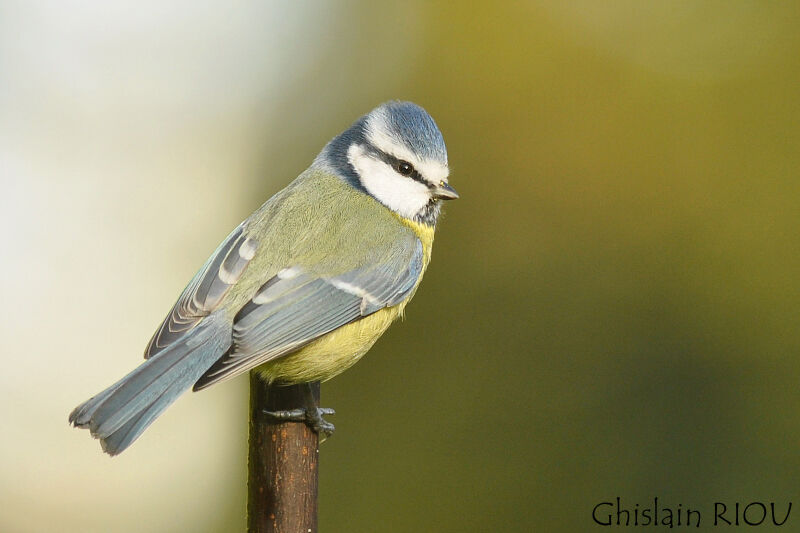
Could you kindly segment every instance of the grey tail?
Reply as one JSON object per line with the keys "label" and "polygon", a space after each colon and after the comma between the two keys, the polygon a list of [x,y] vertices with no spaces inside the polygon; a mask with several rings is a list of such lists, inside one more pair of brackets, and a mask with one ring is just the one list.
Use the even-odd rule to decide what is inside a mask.
{"label": "grey tail", "polygon": [[173,344],[150,358],[115,384],[75,408],[68,418],[74,426],[89,429],[93,437],[100,439],[103,450],[113,456],[123,451],[181,394],[190,387],[227,351],[231,342],[230,323],[221,315],[211,315]]}

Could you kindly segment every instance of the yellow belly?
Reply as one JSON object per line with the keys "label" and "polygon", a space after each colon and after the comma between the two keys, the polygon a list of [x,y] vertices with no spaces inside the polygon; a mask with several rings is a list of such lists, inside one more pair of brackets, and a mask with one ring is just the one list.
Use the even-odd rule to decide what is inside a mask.
{"label": "yellow belly", "polygon": [[396,306],[383,309],[369,316],[346,325],[331,332],[307,345],[296,352],[264,364],[253,370],[269,382],[279,382],[285,384],[319,381],[325,381],[334,377],[356,363],[372,346],[395,319],[401,315],[406,302]]}

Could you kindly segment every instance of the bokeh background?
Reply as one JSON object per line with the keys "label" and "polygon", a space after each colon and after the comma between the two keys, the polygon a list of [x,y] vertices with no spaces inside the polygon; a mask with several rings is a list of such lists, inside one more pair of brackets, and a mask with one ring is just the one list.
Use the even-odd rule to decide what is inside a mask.
{"label": "bokeh background", "polygon": [[[452,182],[463,198],[446,206],[430,268],[404,323],[395,326],[356,367],[323,386],[323,404],[337,408],[337,434],[321,447],[320,524],[325,531],[592,531],[591,507],[620,495],[624,503],[701,509],[703,531],[711,524],[714,501],[798,503],[800,464],[800,207],[800,10],[795,2],[717,1],[321,2],[1,2],[0,7],[0,294],[0,388],[0,532],[227,532],[245,529],[247,378],[180,398],[125,454],[111,460],[87,434],[67,426],[68,411],[139,364],[145,343],[190,277],[230,229],[306,167],[326,141],[381,101],[406,98],[424,105],[436,119],[448,143]],[[800,527],[796,510],[787,527]]]}

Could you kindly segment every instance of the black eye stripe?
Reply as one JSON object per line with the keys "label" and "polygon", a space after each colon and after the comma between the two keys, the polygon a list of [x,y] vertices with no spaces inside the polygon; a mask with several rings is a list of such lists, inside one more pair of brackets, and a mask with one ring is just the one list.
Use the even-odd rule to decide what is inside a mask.
{"label": "black eye stripe", "polygon": [[402,163],[407,163],[412,166],[413,171],[409,175],[400,174],[408,178],[423,184],[430,188],[434,187],[426,181],[413,165],[407,162],[382,151],[372,146],[368,146],[367,151],[381,160],[397,171],[398,166]]}

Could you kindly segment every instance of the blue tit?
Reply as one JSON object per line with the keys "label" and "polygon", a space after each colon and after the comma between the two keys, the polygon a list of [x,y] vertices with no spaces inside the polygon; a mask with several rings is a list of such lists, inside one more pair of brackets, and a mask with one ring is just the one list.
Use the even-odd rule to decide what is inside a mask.
{"label": "blue tit", "polygon": [[[443,136],[431,116],[417,104],[393,101],[378,106],[328,143],[305,172],[256,210],[227,237],[189,283],[145,349],[145,362],[114,384],[74,409],[69,418],[72,425],[89,429],[107,454],[116,455],[126,449],[178,396],[191,387],[196,391],[251,369],[271,384],[284,385],[329,380],[358,361],[403,311],[417,289],[428,264],[442,201],[459,198],[448,182],[448,160]],[[315,430],[329,433],[333,429],[316,410],[304,418]]]}

